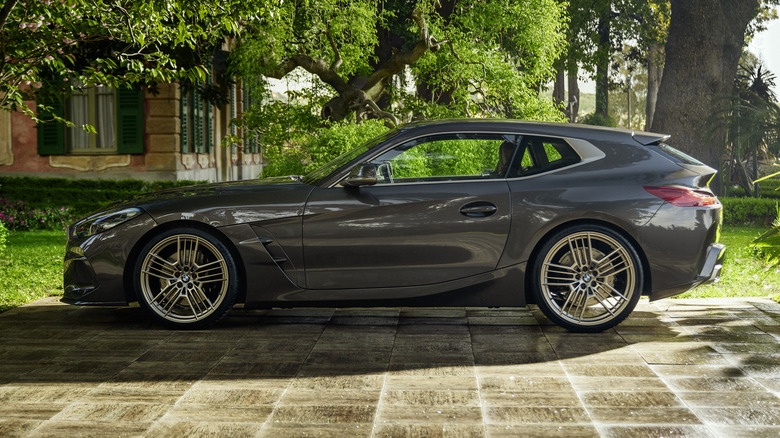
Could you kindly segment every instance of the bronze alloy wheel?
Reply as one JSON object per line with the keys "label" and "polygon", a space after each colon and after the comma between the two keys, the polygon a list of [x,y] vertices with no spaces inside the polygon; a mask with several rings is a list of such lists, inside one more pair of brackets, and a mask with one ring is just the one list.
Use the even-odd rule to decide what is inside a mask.
{"label": "bronze alloy wheel", "polygon": [[534,269],[537,303],[548,318],[571,330],[588,332],[599,331],[618,325],[633,310],[641,294],[642,276],[642,266],[634,249],[623,237],[609,229],[597,226],[579,226],[557,234],[544,245]]}
{"label": "bronze alloy wheel", "polygon": [[137,289],[141,303],[155,316],[170,326],[195,328],[209,325],[222,317],[232,305],[235,298],[235,265],[229,252],[221,242],[200,230],[173,230],[158,236],[143,248],[136,270]]}

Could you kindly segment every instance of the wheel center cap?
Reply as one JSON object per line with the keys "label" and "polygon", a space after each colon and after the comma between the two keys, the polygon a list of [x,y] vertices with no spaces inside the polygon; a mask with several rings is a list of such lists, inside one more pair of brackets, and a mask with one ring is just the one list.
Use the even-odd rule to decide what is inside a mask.
{"label": "wheel center cap", "polygon": [[591,275],[587,274],[583,276],[583,282],[590,282],[592,279]]}
{"label": "wheel center cap", "polygon": [[186,283],[190,281],[190,277],[186,274],[184,274],[183,276],[182,274],[181,280]]}

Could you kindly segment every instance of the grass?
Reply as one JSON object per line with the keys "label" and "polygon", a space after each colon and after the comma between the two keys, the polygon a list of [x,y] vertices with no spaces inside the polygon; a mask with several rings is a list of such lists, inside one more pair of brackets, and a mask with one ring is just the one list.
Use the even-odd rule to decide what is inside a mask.
{"label": "grass", "polygon": [[[47,296],[62,295],[62,264],[66,239],[64,231],[26,231],[11,233],[5,250],[0,256],[0,312],[4,311]],[[728,246],[720,283],[700,287],[679,296],[681,298],[698,298],[768,296],[780,303],[780,269],[768,271],[764,262],[754,249],[749,247],[750,242],[765,230],[758,227],[743,227],[723,226],[721,241]]]}
{"label": "grass", "polygon": [[0,255],[0,312],[4,311],[47,296],[62,294],[62,277],[64,250],[66,241],[66,235],[64,231],[21,231],[10,233],[5,250]]}
{"label": "grass", "polygon": [[767,270],[767,266],[762,257],[757,251],[749,246],[751,241],[767,230],[761,227],[733,226],[724,226],[721,235],[721,242],[727,246],[721,277],[719,282],[713,285],[702,286],[678,296],[678,298],[705,298],[726,297],[769,296],[780,303],[780,269]]}

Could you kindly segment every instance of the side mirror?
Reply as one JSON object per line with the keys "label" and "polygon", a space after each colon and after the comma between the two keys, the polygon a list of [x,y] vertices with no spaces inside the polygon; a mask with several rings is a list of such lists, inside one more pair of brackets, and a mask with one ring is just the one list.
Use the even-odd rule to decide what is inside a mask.
{"label": "side mirror", "polygon": [[369,163],[362,163],[354,167],[353,167],[345,180],[341,184],[346,187],[357,187],[365,185],[373,185],[377,183],[377,165]]}

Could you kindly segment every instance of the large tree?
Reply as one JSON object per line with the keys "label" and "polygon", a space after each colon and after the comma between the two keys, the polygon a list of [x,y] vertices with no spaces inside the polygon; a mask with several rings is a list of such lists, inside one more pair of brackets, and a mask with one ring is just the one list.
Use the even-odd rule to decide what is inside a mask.
{"label": "large tree", "polygon": [[140,1],[118,0],[5,0],[0,3],[0,109],[24,111],[35,118],[35,114],[23,101],[67,93],[76,87],[100,84],[118,86],[145,84],[182,79],[196,82],[206,74],[200,54],[206,53],[226,35],[238,33],[242,24],[263,11],[244,9],[240,0],[148,0]]}
{"label": "large tree", "polygon": [[339,121],[354,113],[381,117],[396,123],[398,118],[384,98],[392,94],[404,94],[404,88],[396,86],[403,78],[413,78],[421,95],[430,101],[459,107],[468,115],[533,116],[536,106],[543,105],[537,97],[538,85],[552,73],[552,63],[563,45],[561,6],[554,0],[447,1],[375,0],[324,0],[316,2],[299,0],[282,3],[247,30],[246,39],[233,58],[235,71],[245,76],[258,75],[273,78],[283,78],[300,68],[312,74],[329,88],[332,97],[321,107],[322,118]]}
{"label": "large tree", "polygon": [[705,127],[707,119],[712,112],[716,98],[730,94],[733,88],[734,79],[745,39],[746,28],[759,12],[760,0],[671,0],[671,16],[664,71],[651,130],[671,134],[675,145],[716,168],[724,150],[724,143],[716,139],[712,142]]}

